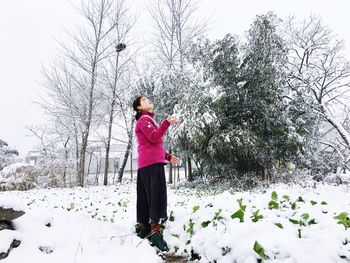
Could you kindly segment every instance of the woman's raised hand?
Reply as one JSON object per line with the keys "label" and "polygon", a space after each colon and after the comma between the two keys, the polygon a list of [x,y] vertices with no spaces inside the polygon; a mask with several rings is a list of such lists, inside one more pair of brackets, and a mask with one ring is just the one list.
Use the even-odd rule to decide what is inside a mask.
{"label": "woman's raised hand", "polygon": [[166,118],[169,123],[172,124],[176,124],[180,123],[180,119],[172,116],[169,116]]}
{"label": "woman's raised hand", "polygon": [[175,156],[172,155],[171,158],[170,162],[173,164],[178,164],[179,163],[179,159]]}

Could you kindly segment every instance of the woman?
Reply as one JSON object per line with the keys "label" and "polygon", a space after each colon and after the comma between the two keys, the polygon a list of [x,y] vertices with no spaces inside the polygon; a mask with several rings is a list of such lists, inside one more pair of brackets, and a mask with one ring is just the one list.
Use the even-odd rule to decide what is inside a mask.
{"label": "woman", "polygon": [[167,190],[166,186],[164,165],[169,161],[172,163],[178,163],[178,159],[164,150],[163,142],[162,138],[171,124],[179,124],[179,119],[169,116],[158,126],[154,119],[153,106],[152,101],[144,96],[138,96],[133,103],[133,109],[137,112],[135,117],[137,121],[135,128],[135,132],[138,144],[138,160],[137,183],[137,220],[136,231],[138,236],[142,238],[149,238],[152,244],[162,251],[168,251],[169,249],[163,237],[162,232],[163,225],[167,218]]}

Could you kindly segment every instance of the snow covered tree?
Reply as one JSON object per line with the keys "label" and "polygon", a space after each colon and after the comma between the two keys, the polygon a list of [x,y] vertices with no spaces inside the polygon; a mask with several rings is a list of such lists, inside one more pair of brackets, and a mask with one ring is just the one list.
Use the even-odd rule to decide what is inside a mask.
{"label": "snow covered tree", "polygon": [[[154,29],[153,50],[155,54],[154,61],[155,67],[158,73],[156,77],[155,86],[155,94],[159,112],[165,114],[172,114],[175,106],[181,99],[186,92],[187,88],[186,83],[186,78],[183,71],[186,66],[186,60],[185,56],[193,40],[200,36],[206,29],[206,23],[198,23],[194,21],[194,16],[198,10],[198,2],[194,0],[153,0],[148,7],[149,12],[152,18]],[[172,149],[171,141],[167,135],[165,142],[169,147],[169,151],[171,154],[174,149]],[[172,183],[172,164],[170,164],[169,171],[169,183]],[[159,117],[161,118],[166,117],[160,113]],[[187,155],[187,163],[191,163]],[[190,175],[192,169],[188,169]]]}
{"label": "snow covered tree", "polygon": [[[77,160],[75,157],[75,145],[72,134],[68,130],[69,126],[68,123],[61,123],[61,115],[56,116],[56,120],[48,125],[39,125],[27,127],[31,133],[39,142],[37,146],[38,152],[40,152],[38,159],[35,165],[37,175],[39,176],[40,181],[38,186],[44,187],[47,186],[60,186],[64,187],[77,185],[76,170],[76,164]],[[49,116],[52,118],[55,116]]]}
{"label": "snow covered tree", "polygon": [[126,153],[118,176],[121,182],[125,165],[131,149],[133,121],[131,124],[131,131],[129,127],[130,117],[127,109],[129,108],[126,103],[130,100],[125,98],[131,95],[127,94],[129,89],[126,78],[123,79],[130,67],[134,54],[127,54],[121,57],[121,52],[125,53],[124,49],[126,48],[125,42],[130,43],[130,32],[135,24],[135,20],[131,15],[125,0],[118,0],[115,8],[115,16],[116,22],[113,32],[115,33],[109,36],[116,40],[115,51],[108,56],[102,66],[102,75],[101,79],[102,93],[102,115],[101,117],[107,125],[107,135],[104,141],[105,145],[104,180],[104,185],[108,184],[109,163],[109,159],[112,136],[112,132],[115,120],[118,114],[125,121],[128,140]]}
{"label": "snow covered tree", "polygon": [[[239,120],[239,126],[243,129],[248,128],[253,134],[253,140],[260,144],[256,151],[264,154],[254,154],[254,156],[260,156],[261,159],[256,160],[257,169],[259,169],[261,174],[267,175],[271,175],[273,167],[276,161],[287,161],[292,155],[296,154],[301,146],[297,139],[297,134],[293,133],[293,123],[287,123],[288,117],[285,113],[285,106],[283,102],[284,88],[285,87],[284,80],[285,78],[283,68],[286,62],[286,52],[284,43],[277,30],[278,23],[278,19],[272,12],[257,17],[250,28],[248,35],[248,42],[244,49],[244,55],[243,62],[241,66],[241,76],[243,83],[239,90],[239,99],[241,106],[238,110],[240,113]],[[246,165],[247,162],[242,162]],[[249,169],[248,167],[243,170]]]}
{"label": "snow covered tree", "polygon": [[41,104],[47,115],[49,120],[49,124],[44,126],[28,127],[31,132],[39,141],[40,145],[40,149],[46,149],[46,153],[51,156],[46,163],[49,164],[51,159],[56,157],[59,150],[64,148],[66,158],[67,164],[73,162],[76,170],[76,182],[80,185],[79,169],[79,165],[81,145],[81,121],[84,115],[84,111],[86,108],[86,101],[81,99],[83,90],[78,89],[79,84],[78,79],[73,73],[72,69],[63,61],[57,61],[51,66],[43,69],[43,74],[44,78],[43,85],[46,89],[47,97]]}
{"label": "snow covered tree", "polygon": [[190,131],[180,133],[185,144],[180,144],[184,150],[193,152],[198,159],[200,173],[212,177],[238,179],[249,173],[264,177],[270,177],[273,173],[276,162],[284,163],[291,160],[301,153],[303,144],[295,124],[289,116],[287,109],[289,105],[284,101],[285,90],[284,75],[284,63],[286,63],[286,53],[283,42],[276,28],[279,20],[271,13],[257,17],[248,33],[248,40],[246,45],[241,48],[237,37],[228,35],[223,39],[215,42],[203,39],[194,44],[189,56],[198,78],[192,77],[196,85],[189,85],[191,91],[187,96],[183,97],[179,107],[182,111],[187,123],[192,122]]}
{"label": "snow covered tree", "polygon": [[[350,70],[350,63],[343,57],[344,46],[342,41],[337,40],[331,29],[323,24],[321,18],[312,16],[299,23],[293,16],[286,22],[286,26],[284,31],[288,50],[288,85],[294,97],[298,96],[303,102],[313,116],[330,124],[338,132],[339,136],[344,144],[345,148],[350,149],[350,131],[344,124],[343,120],[338,118],[343,107],[349,104]],[[320,142],[333,145],[337,148],[332,142]],[[342,157],[348,160],[348,157]],[[348,162],[347,160],[344,165]]]}
{"label": "snow covered tree", "polygon": [[0,140],[0,170],[1,170],[5,167],[15,162],[15,157],[19,155],[19,152],[15,149],[9,147],[7,142],[1,139]]}
{"label": "snow covered tree", "polygon": [[81,15],[82,19],[81,23],[74,32],[68,33],[71,41],[60,42],[63,57],[55,64],[58,65],[57,72],[55,66],[45,72],[44,75],[47,81],[46,86],[52,95],[49,101],[51,108],[58,108],[64,116],[73,116],[75,134],[80,137],[75,140],[79,146],[75,148],[79,150],[78,157],[78,178],[80,186],[84,186],[84,181],[87,151],[89,141],[89,137],[94,128],[99,124],[100,116],[97,116],[97,106],[101,100],[102,95],[101,88],[101,65],[105,59],[115,52],[115,46],[120,39],[113,37],[120,28],[116,27],[121,23],[119,9],[122,0],[103,0],[98,2],[90,0],[91,1],[82,1],[78,11]]}
{"label": "snow covered tree", "polygon": [[[195,174],[205,178],[209,176],[216,176],[222,174],[218,169],[224,165],[214,157],[211,153],[212,148],[210,144],[212,139],[218,137],[221,131],[221,126],[226,118],[225,111],[217,105],[222,105],[221,101],[224,97],[228,100],[236,98],[233,96],[229,97],[227,93],[233,92],[234,88],[237,69],[239,63],[237,57],[238,53],[237,44],[235,37],[228,35],[221,41],[217,41],[213,43],[207,39],[201,38],[193,44],[187,54],[188,59],[193,66],[193,70],[187,71],[188,81],[188,89],[185,96],[182,97],[176,108],[183,118],[183,123],[179,126],[176,138],[179,147],[189,155],[196,165],[197,171]],[[193,179],[189,175],[189,180]],[[222,81],[226,84],[221,85]]]}
{"label": "snow covered tree", "polygon": [[153,49],[156,54],[156,66],[160,69],[164,68],[171,69],[176,69],[183,68],[185,64],[185,55],[193,40],[205,32],[207,23],[196,23],[194,20],[194,16],[198,10],[198,2],[194,0],[151,0],[148,9],[151,16],[155,30],[155,36],[153,40]]}

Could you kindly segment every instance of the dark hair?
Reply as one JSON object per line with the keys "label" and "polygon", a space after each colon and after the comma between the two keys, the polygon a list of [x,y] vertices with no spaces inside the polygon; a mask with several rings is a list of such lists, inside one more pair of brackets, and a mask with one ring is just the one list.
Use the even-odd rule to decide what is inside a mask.
{"label": "dark hair", "polygon": [[133,102],[133,107],[134,111],[136,111],[135,119],[137,120],[141,117],[142,113],[141,112],[137,107],[141,105],[141,98],[145,96],[142,95],[140,96],[138,96]]}

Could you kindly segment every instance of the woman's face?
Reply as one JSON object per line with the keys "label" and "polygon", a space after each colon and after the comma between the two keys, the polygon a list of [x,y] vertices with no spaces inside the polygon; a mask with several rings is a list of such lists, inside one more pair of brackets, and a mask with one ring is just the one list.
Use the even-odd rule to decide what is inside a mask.
{"label": "woman's face", "polygon": [[140,106],[137,107],[141,110],[149,111],[152,111],[154,106],[152,101],[149,99],[145,97],[142,97],[140,101]]}

